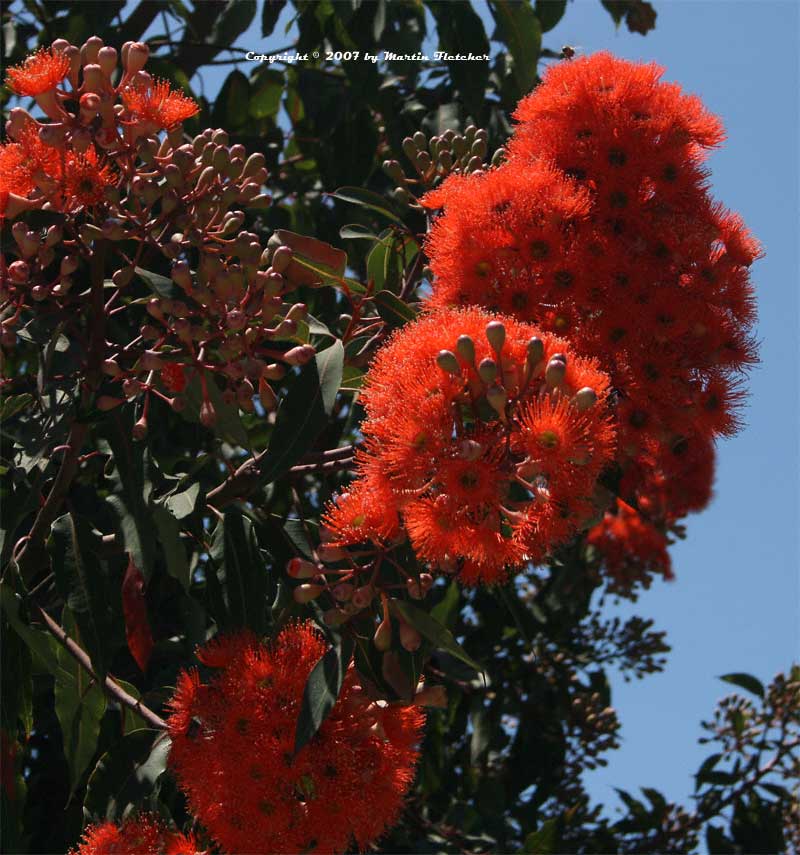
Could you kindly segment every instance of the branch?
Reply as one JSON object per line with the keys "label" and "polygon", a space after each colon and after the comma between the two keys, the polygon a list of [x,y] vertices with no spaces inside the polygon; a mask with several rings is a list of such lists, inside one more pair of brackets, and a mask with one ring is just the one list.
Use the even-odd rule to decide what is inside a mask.
{"label": "branch", "polygon": [[[227,480],[210,491],[207,496],[207,503],[219,510],[237,499],[244,498],[260,486],[259,466],[269,450],[267,449],[243,463]],[[316,470],[322,471],[340,468],[346,468],[351,465],[355,446],[352,445],[321,452],[310,452],[301,459],[300,464],[291,468],[290,472],[300,474]]]}
{"label": "branch", "polygon": [[32,527],[25,539],[25,544],[16,561],[22,579],[27,583],[44,560],[44,545],[52,524],[55,520],[77,470],[80,453],[88,431],[88,424],[84,423],[74,422],[70,430],[60,467],[46,500],[39,510]]}
{"label": "branch", "polygon": [[[82,668],[96,680],[98,679],[88,654],[38,605],[33,604],[33,609],[49,631],[78,663]],[[106,676],[103,682],[103,689],[112,698],[122,705],[132,710],[142,718],[155,729],[166,730],[168,725],[161,717],[128,693],[110,677]]]}

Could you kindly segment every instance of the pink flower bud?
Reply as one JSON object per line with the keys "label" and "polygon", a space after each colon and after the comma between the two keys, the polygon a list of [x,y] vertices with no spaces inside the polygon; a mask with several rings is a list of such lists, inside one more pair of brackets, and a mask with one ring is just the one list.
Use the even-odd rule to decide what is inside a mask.
{"label": "pink flower bud", "polygon": [[134,42],[129,45],[127,52],[123,52],[123,62],[126,72],[130,75],[135,74],[143,69],[149,57],[149,48],[147,44],[140,42]]}
{"label": "pink flower bud", "polygon": [[404,621],[400,621],[399,632],[401,646],[407,651],[412,653],[419,649],[422,642],[422,638],[418,631]]}
{"label": "pink flower bud", "polygon": [[139,359],[138,366],[141,370],[152,371],[160,370],[164,365],[163,361],[157,352],[153,351],[145,351]]}
{"label": "pink flower bud", "polygon": [[363,609],[370,605],[375,595],[375,589],[370,585],[366,585],[356,589],[353,593],[351,603],[359,610]]}
{"label": "pink flower bud", "polygon": [[355,590],[353,585],[349,583],[338,583],[332,590],[333,597],[340,602],[349,602],[352,598]]}
{"label": "pink flower bud", "polygon": [[22,284],[28,281],[30,274],[30,269],[28,264],[20,259],[8,266],[8,274],[11,281],[17,284]]}
{"label": "pink flower bud", "polygon": [[287,572],[290,577],[296,579],[309,579],[318,574],[319,570],[316,564],[297,557],[290,560],[287,565]]}
{"label": "pink flower bud", "polygon": [[301,585],[294,589],[293,596],[296,603],[304,604],[313,601],[324,591],[324,586],[306,583]]}
{"label": "pink flower bud", "polygon": [[216,423],[216,412],[213,405],[210,400],[206,399],[202,403],[200,410],[200,420],[204,427],[211,429]]}
{"label": "pink flower bud", "polygon": [[314,357],[316,352],[314,347],[310,345],[302,345],[291,349],[284,354],[283,359],[287,364],[295,366],[301,366],[306,364]]}
{"label": "pink flower bud", "polygon": [[390,649],[392,640],[392,628],[390,620],[387,617],[382,620],[374,634],[373,641],[375,648],[383,653]]}

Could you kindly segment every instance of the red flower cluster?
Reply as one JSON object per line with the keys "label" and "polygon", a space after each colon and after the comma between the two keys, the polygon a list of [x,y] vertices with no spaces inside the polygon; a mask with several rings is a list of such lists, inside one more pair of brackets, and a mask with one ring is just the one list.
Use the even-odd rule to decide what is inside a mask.
{"label": "red flower cluster", "polygon": [[368,449],[359,460],[360,480],[328,510],[325,520],[334,546],[394,537],[401,519],[417,555],[435,567],[459,566],[459,578],[466,583],[503,581],[509,569],[542,557],[597,515],[593,495],[599,473],[614,456],[614,434],[607,405],[608,379],[593,360],[576,356],[567,343],[526,323],[475,309],[442,309],[403,329],[380,351],[370,370],[362,400],[367,416],[361,427]]}
{"label": "red flower cluster", "polygon": [[[656,508],[662,524],[700,507],[710,497],[714,438],[734,434],[739,424],[737,409],[743,397],[739,377],[757,358],[752,332],[755,304],[748,268],[760,251],[738,217],[711,200],[702,163],[706,151],[724,138],[719,121],[706,112],[699,100],[660,80],[662,68],[623,61],[603,53],[550,67],[541,86],[521,102],[515,115],[518,122],[504,166],[475,176],[452,178],[423,200],[428,207],[445,209],[434,225],[427,246],[435,278],[430,303],[436,307],[471,304],[501,310],[567,337],[578,353],[595,357],[611,377],[625,500]],[[704,460],[705,484],[693,473],[690,497],[663,504],[666,493],[653,488],[653,482],[672,484],[687,471],[686,459]]]}
{"label": "red flower cluster", "polygon": [[80,845],[70,855],[194,855],[198,850],[198,845],[193,836],[171,831],[166,828],[159,818],[154,815],[143,815],[124,821],[120,826],[108,821],[85,829]]}
{"label": "red flower cluster", "polygon": [[197,672],[182,673],[171,704],[173,711],[168,723],[173,742],[169,759],[192,810],[223,850],[234,853],[344,852],[354,842],[362,849],[381,835],[396,819],[413,778],[424,716],[418,709],[369,701],[352,668],[347,672],[338,702],[310,744],[294,754],[295,731],[307,677],[327,648],[311,623],[287,625],[270,647],[246,633],[211,642],[197,653],[202,663],[220,671],[209,683],[201,683]]}

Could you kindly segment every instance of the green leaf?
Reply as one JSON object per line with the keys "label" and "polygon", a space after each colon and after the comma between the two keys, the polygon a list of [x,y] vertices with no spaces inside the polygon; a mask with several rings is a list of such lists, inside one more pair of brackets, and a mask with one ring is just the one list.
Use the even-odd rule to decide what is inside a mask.
{"label": "green leaf", "polygon": [[358,187],[345,186],[337,189],[334,193],[329,194],[333,197],[377,212],[404,227],[403,221],[390,201],[374,192]]}
{"label": "green leaf", "polygon": [[375,295],[374,302],[379,314],[390,328],[397,328],[416,318],[416,314],[410,306],[390,291],[384,290]]}
{"label": "green leaf", "polygon": [[228,75],[215,100],[212,112],[212,120],[215,125],[227,128],[239,128],[247,121],[249,109],[250,95],[250,83],[247,77],[236,68]]}
{"label": "green leaf", "polygon": [[337,340],[303,367],[279,407],[268,449],[260,464],[260,481],[265,484],[270,483],[289,469],[305,453],[310,449],[328,421],[342,380],[344,350],[341,341]]}
{"label": "green leaf", "polygon": [[538,17],[528,0],[491,0],[490,7],[503,40],[506,45],[513,60],[513,73],[520,95],[528,94],[536,81],[537,64],[541,47],[542,28]]}
{"label": "green leaf", "polygon": [[101,756],[89,778],[84,801],[84,810],[95,820],[121,821],[148,804],[155,804],[160,779],[166,769],[171,741],[165,733],[147,729],[130,732],[112,749]]}
{"label": "green leaf", "polygon": [[163,504],[177,520],[182,520],[192,514],[197,506],[200,490],[200,484],[196,481],[185,490],[169,495],[163,500]]}
{"label": "green leaf", "polygon": [[217,578],[222,588],[222,596],[227,612],[228,624],[226,628],[248,627],[258,634],[264,634],[269,626],[268,594],[270,587],[270,579],[265,558],[259,548],[252,522],[237,509],[233,508],[227,510],[215,528],[210,551],[210,559],[217,572]]}
{"label": "green leaf", "polygon": [[549,819],[544,822],[536,831],[531,833],[526,837],[523,849],[523,853],[529,853],[529,855],[551,855],[557,851],[560,836],[558,832],[558,823],[556,819]]}
{"label": "green leaf", "polygon": [[279,111],[285,82],[283,74],[278,70],[268,69],[259,74],[257,79],[254,83],[254,90],[251,95],[249,105],[249,113],[252,118],[258,120],[275,116]]}
{"label": "green leaf", "polygon": [[255,17],[257,10],[257,0],[228,0],[227,4],[218,17],[211,34],[209,41],[214,44],[225,45],[233,45],[238,37],[246,31]]}
{"label": "green leaf", "polygon": [[34,628],[27,623],[20,614],[22,600],[7,583],[3,582],[0,586],[0,605],[10,625],[18,636],[22,639],[33,655],[34,672],[56,675],[60,669],[58,654],[59,644],[48,632]]}
{"label": "green leaf", "polygon": [[470,657],[458,643],[452,633],[431,615],[420,608],[404,601],[394,599],[389,601],[391,609],[395,616],[402,619],[417,630],[420,634],[437,648],[446,651],[478,672],[482,673],[482,667]]}
{"label": "green leaf", "polygon": [[536,0],[535,11],[540,23],[542,33],[547,32],[554,28],[562,18],[566,10],[567,0]]}
{"label": "green leaf", "polygon": [[273,32],[282,11],[286,4],[286,0],[263,0],[261,27],[262,31],[262,37],[267,37]]}
{"label": "green leaf", "polygon": [[191,583],[191,571],[185,548],[181,542],[179,522],[166,506],[156,505],[152,509],[152,519],[158,535],[158,539],[164,555],[168,573],[179,582],[187,592]]}
{"label": "green leaf", "polygon": [[761,698],[764,696],[764,689],[763,685],[758,679],[751,675],[744,673],[732,673],[720,676],[720,679],[745,690]]}
{"label": "green leaf", "polygon": [[53,523],[50,545],[52,554],[52,565],[57,587],[75,621],[96,673],[100,680],[104,677],[113,651],[109,649],[109,639],[112,635],[111,627],[112,619],[104,569],[96,555],[91,550],[90,526],[87,521],[72,514],[64,514]]}
{"label": "green leaf", "polygon": [[722,753],[715,753],[706,758],[701,765],[695,775],[695,789],[697,790],[704,783],[711,783],[706,776],[713,771],[714,767],[722,757]]}
{"label": "green leaf", "polygon": [[450,583],[441,601],[434,606],[430,613],[432,617],[447,628],[451,628],[454,624],[459,611],[460,597],[460,590],[458,585],[453,579]]}
{"label": "green leaf", "polygon": [[[490,47],[481,18],[470,3],[453,3],[446,0],[427,0],[426,5],[435,19],[439,38],[439,49],[453,55],[462,54],[489,55]],[[485,103],[485,93],[489,72],[488,57],[486,61],[461,61],[455,60],[447,63],[452,81],[471,114],[478,118],[483,111]]]}
{"label": "green leaf", "polygon": [[22,394],[8,397],[4,399],[0,405],[0,422],[4,421],[11,418],[29,406],[34,401],[34,396],[28,392]]}
{"label": "green leaf", "polygon": [[341,227],[339,233],[341,238],[346,239],[364,239],[372,241],[378,240],[378,236],[369,228],[365,226],[357,224],[348,224]]}
{"label": "green leaf", "polygon": [[309,675],[304,692],[301,712],[297,722],[295,738],[295,753],[299,752],[314,736],[336,703],[348,667],[353,655],[355,643],[351,635],[337,638],[332,646],[319,661]]}
{"label": "green leaf", "polygon": [[152,536],[152,526],[147,507],[151,486],[145,476],[143,450],[142,444],[133,442],[131,436],[133,417],[130,411],[115,417],[105,435],[113,454],[115,491],[106,499],[117,517],[125,550],[130,553],[147,582],[152,575],[157,545]]}
{"label": "green leaf", "polygon": [[[95,678],[88,674],[64,647],[58,646],[59,671],[55,681],[55,709],[61,727],[64,751],[70,774],[71,793],[77,787],[85,770],[95,754],[101,723],[106,707],[106,700],[103,692]],[[64,608],[61,619],[65,633],[80,643],[74,619],[69,609]]]}
{"label": "green leaf", "polygon": [[136,266],[134,269],[135,274],[158,296],[171,299],[175,297],[177,293],[177,287],[172,280],[164,276]]}
{"label": "green leaf", "polygon": [[736,846],[723,832],[720,828],[709,824],[706,828],[706,843],[708,851],[711,855],[729,855],[736,850]]}

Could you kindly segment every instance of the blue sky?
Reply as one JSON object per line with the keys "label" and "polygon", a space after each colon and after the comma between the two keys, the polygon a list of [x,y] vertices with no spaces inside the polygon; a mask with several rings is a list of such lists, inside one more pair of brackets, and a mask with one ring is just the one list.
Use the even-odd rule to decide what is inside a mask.
{"label": "blue sky", "polygon": [[[567,43],[586,53],[604,49],[633,60],[654,60],[666,67],[665,77],[698,94],[725,122],[729,141],[710,158],[713,195],[741,214],[765,248],[767,256],[752,268],[760,306],[761,366],[752,373],[746,427],[738,437],[720,444],[715,499],[706,511],[689,519],[687,540],[672,548],[676,582],[657,584],[634,605],[619,610],[654,618],[658,628],[667,630],[673,648],[665,673],[627,684],[615,679],[613,702],[622,721],[622,749],[610,755],[610,767],[589,774],[590,792],[599,801],[616,803],[613,787],[654,786],[674,800],[685,802],[692,791],[692,775],[709,750],[697,744],[701,719],[707,719],[727,686],[715,678],[733,671],[751,672],[765,681],[800,657],[799,520],[800,474],[798,436],[798,150],[798,40],[800,5],[794,0],[652,0],[658,12],[657,28],[645,37],[615,27],[598,0],[571,0],[562,22],[545,37],[545,46],[557,49]],[[289,43],[283,32],[285,11],[271,40],[260,39],[259,17],[236,44],[259,52]],[[230,66],[204,71],[207,95],[214,93]],[[487,7],[477,4],[491,34]]]}

